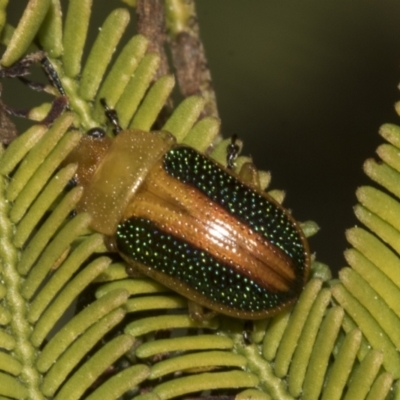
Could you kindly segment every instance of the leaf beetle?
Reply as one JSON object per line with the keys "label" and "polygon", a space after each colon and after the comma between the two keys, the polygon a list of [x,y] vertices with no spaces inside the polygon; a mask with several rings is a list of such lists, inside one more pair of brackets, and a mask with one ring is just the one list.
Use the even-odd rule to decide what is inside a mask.
{"label": "leaf beetle", "polygon": [[310,268],[310,253],[308,243],[301,229],[289,212],[267,194],[242,182],[231,169],[238,149],[233,139],[227,151],[228,169],[188,146],[177,144],[173,136],[166,131],[150,132],[131,129],[123,130],[119,127],[117,114],[103,102],[108,118],[114,125],[115,139],[108,138],[97,131],[83,136],[80,143],[70,155],[68,161],[78,163],[76,181],[84,187],[83,195],[77,206],[78,212],[89,212],[92,217],[92,229],[106,235],[112,249],[118,252],[131,267],[170,288],[190,300],[215,312],[242,319],[260,319],[275,315],[295,302],[308,279]]}

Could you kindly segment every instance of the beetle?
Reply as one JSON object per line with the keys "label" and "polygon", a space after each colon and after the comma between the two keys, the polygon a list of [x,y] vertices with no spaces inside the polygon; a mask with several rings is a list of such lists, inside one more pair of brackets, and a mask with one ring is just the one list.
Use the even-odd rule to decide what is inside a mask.
{"label": "beetle", "polygon": [[171,133],[165,131],[147,132],[135,129],[120,129],[115,111],[109,108],[103,100],[107,116],[115,127],[116,136],[112,139],[96,131],[82,137],[81,141],[67,161],[78,163],[76,181],[84,188],[82,197],[77,206],[77,212],[89,212],[92,217],[91,228],[107,236],[110,248],[119,253],[126,262],[136,270],[154,279],[190,300],[215,312],[242,319],[261,319],[277,314],[295,302],[307,281],[310,269],[310,253],[308,243],[299,225],[287,210],[266,193],[243,182],[231,167],[238,148],[233,141],[227,152],[228,169],[190,147],[177,143]]}

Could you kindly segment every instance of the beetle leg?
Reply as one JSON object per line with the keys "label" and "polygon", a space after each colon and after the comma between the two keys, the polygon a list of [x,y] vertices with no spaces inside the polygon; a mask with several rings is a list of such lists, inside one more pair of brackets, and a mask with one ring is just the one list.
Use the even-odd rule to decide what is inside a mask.
{"label": "beetle leg", "polygon": [[253,321],[249,320],[246,320],[244,324],[243,331],[242,330],[243,343],[244,341],[245,345],[249,345],[252,344],[251,333],[253,331],[254,327]]}
{"label": "beetle leg", "polygon": [[231,138],[231,144],[228,145],[227,150],[227,168],[230,169],[234,169],[235,167],[235,161],[239,153],[240,149],[239,145],[236,143],[237,139],[237,135],[233,134]]}
{"label": "beetle leg", "polygon": [[192,301],[188,300],[188,306],[189,314],[192,320],[202,322],[208,321],[218,315],[218,313],[214,311],[208,311],[210,310],[205,311],[205,308],[198,304]]}
{"label": "beetle leg", "polygon": [[142,278],[146,276],[142,273],[136,268],[133,265],[129,264],[128,263],[125,269],[127,274],[130,278]]}
{"label": "beetle leg", "polygon": [[116,110],[109,107],[105,99],[106,98],[101,98],[100,101],[105,110],[105,114],[108,119],[113,126],[113,131],[115,135],[116,135],[123,130],[119,123],[119,119]]}

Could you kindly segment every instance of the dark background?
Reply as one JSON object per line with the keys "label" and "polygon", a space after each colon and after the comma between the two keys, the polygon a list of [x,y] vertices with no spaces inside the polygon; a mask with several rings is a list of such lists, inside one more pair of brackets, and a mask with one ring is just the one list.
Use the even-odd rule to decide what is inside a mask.
{"label": "dark background", "polygon": [[[197,0],[197,5],[201,34],[206,51],[217,97],[224,136],[236,134],[245,142],[243,154],[250,154],[259,168],[272,171],[272,187],[286,190],[287,196],[284,204],[291,209],[298,220],[315,220],[322,229],[311,241],[312,251],[317,253],[318,259],[336,269],[346,264],[341,252],[347,247],[344,235],[345,229],[357,224],[351,208],[356,202],[354,191],[359,186],[370,182],[362,173],[363,160],[374,155],[375,148],[382,142],[376,131],[383,122],[400,123],[392,105],[400,98],[397,87],[400,77],[400,2],[393,0],[323,0]],[[94,0],[97,18],[90,25],[94,36],[111,6],[123,6],[123,2]],[[27,1],[12,0],[8,6],[15,22]]]}

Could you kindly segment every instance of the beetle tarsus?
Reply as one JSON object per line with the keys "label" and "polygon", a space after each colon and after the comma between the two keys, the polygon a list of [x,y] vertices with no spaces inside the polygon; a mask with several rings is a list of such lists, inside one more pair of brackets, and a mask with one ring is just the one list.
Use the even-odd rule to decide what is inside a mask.
{"label": "beetle tarsus", "polygon": [[228,169],[234,169],[235,167],[235,161],[237,157],[240,150],[240,146],[236,143],[237,139],[237,135],[233,134],[231,138],[231,144],[228,145],[227,150],[227,165]]}

